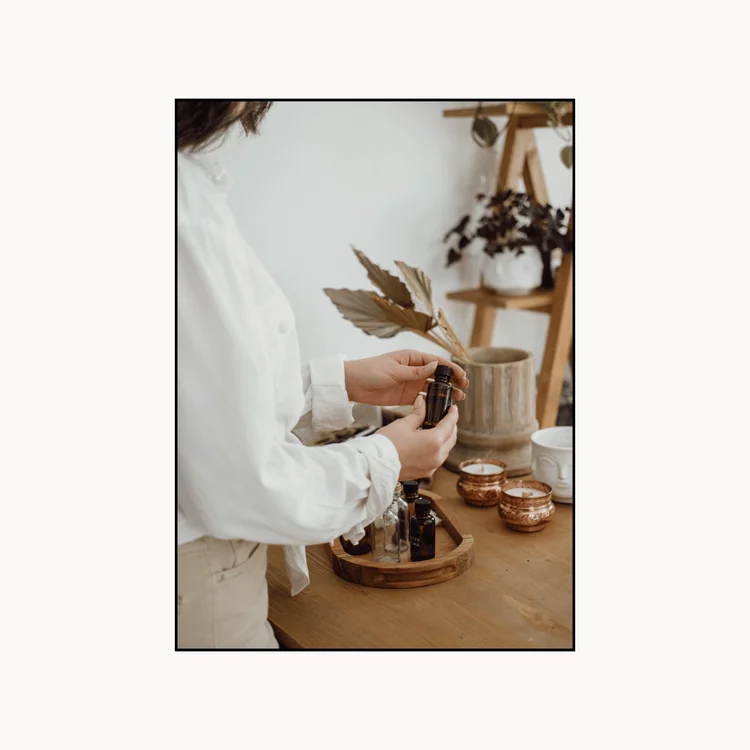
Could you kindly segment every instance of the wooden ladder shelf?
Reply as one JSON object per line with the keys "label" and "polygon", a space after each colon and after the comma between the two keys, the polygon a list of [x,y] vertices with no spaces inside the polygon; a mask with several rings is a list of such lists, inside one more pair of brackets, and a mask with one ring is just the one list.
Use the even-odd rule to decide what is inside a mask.
{"label": "wooden ladder shelf", "polygon": [[[474,304],[476,309],[470,343],[471,347],[491,345],[497,309],[521,309],[549,313],[550,321],[537,391],[536,415],[540,428],[553,427],[556,423],[566,364],[569,359],[573,368],[573,280],[572,253],[565,254],[556,275],[554,290],[538,289],[525,296],[505,296],[484,288],[466,290],[449,293],[448,299]],[[505,104],[482,106],[482,116],[500,115],[509,117],[497,182],[497,191],[510,188],[515,190],[519,179],[523,180],[526,192],[542,204],[549,204],[548,195],[533,128],[547,126],[546,116],[530,103],[510,102]],[[443,111],[444,117],[473,117],[476,113],[475,107]],[[571,101],[567,106],[563,116],[563,125],[573,125],[573,105]],[[572,236],[573,216],[571,211],[568,234]]]}

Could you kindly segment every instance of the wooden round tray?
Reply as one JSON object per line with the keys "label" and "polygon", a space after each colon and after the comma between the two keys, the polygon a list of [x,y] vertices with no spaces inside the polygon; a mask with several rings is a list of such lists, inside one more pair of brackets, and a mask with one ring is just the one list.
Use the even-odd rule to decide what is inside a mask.
{"label": "wooden round tray", "polygon": [[345,553],[338,538],[332,547],[326,544],[335,574],[348,581],[367,586],[383,588],[410,588],[427,586],[450,580],[462,574],[471,567],[474,557],[474,540],[472,535],[464,533],[457,527],[455,519],[440,505],[441,497],[431,491],[420,490],[420,494],[431,499],[433,512],[443,521],[436,529],[436,558],[420,562],[382,563],[373,561],[370,554],[355,556]]}

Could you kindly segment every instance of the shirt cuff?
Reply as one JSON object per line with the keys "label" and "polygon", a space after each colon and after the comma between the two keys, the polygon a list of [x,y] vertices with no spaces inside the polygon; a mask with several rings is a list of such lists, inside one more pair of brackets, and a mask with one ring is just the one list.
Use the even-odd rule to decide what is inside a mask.
{"label": "shirt cuff", "polygon": [[352,439],[346,443],[355,447],[367,459],[371,485],[365,507],[366,519],[343,535],[344,539],[356,545],[364,536],[364,529],[386,510],[392,501],[401,469],[401,465],[397,450],[392,442],[385,435],[375,434],[370,436]]}
{"label": "shirt cuff", "polygon": [[317,358],[310,362],[312,421],[312,425],[315,431],[320,433],[334,431],[345,428],[353,423],[352,407],[349,401],[345,386],[344,355],[340,355]]}

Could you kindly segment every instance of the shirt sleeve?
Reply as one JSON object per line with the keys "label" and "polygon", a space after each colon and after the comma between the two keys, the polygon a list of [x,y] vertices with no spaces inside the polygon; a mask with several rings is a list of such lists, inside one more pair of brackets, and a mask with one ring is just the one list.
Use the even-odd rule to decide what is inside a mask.
{"label": "shirt sleeve", "polygon": [[[264,329],[263,300],[255,298],[247,281],[248,269],[231,244],[241,240],[205,223],[178,227],[178,479],[180,508],[210,534],[222,538],[244,538],[263,543],[307,545],[324,542],[370,523],[389,504],[401,468],[395,446],[383,435],[374,435],[328,446],[310,447],[294,441],[276,418],[274,404],[288,396],[283,391],[290,382],[268,370],[274,336]],[[314,422],[336,428],[341,418],[352,418],[343,387],[343,366],[321,360],[311,363],[309,393]]]}
{"label": "shirt sleeve", "polygon": [[302,387],[305,393],[305,406],[302,417],[310,415],[309,426],[317,433],[341,430],[353,423],[352,406],[347,393],[344,375],[344,362],[346,358],[342,353],[332,357],[322,357],[312,360],[308,366],[302,368]]}

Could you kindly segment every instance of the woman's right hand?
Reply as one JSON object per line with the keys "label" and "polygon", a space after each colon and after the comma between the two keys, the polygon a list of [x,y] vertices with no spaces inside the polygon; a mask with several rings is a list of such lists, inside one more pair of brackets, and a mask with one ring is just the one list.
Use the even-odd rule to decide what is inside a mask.
{"label": "woman's right hand", "polygon": [[425,418],[425,398],[419,394],[414,404],[414,411],[409,415],[399,419],[378,430],[376,434],[381,434],[388,438],[396,447],[401,464],[400,481],[430,477],[444,462],[456,442],[458,413],[457,407],[453,404],[446,415],[433,429],[419,430]]}

